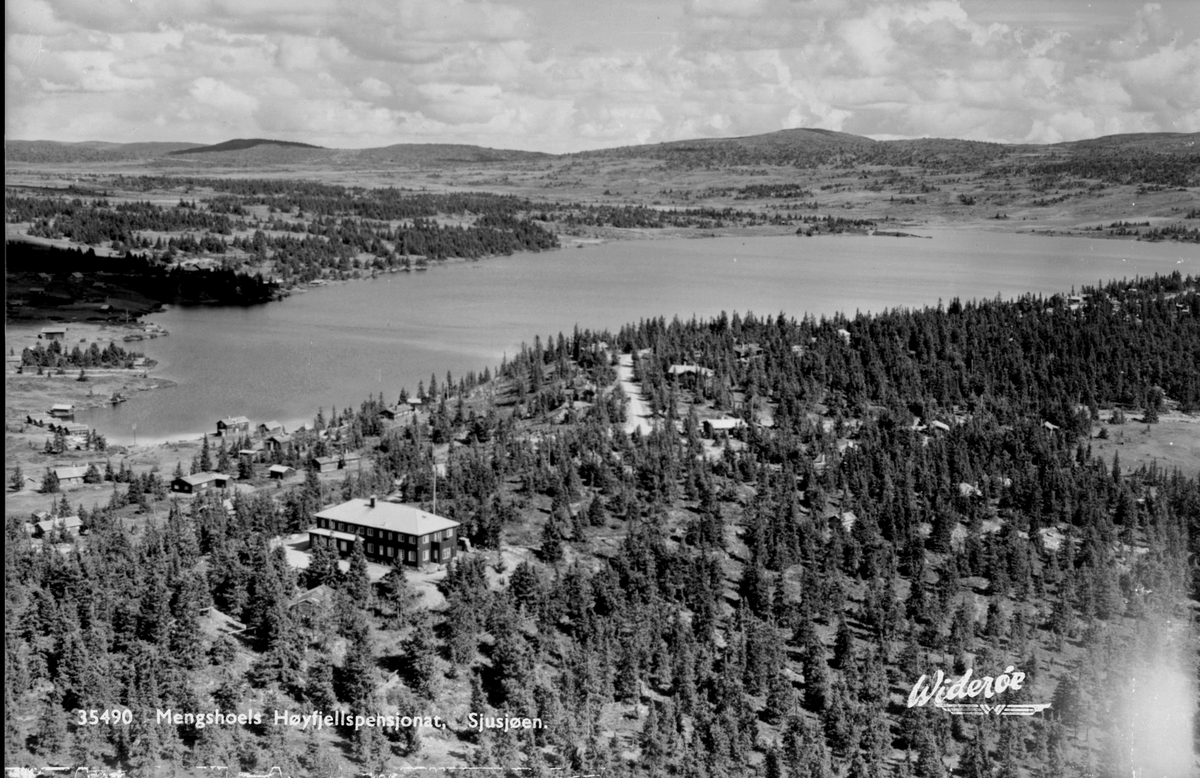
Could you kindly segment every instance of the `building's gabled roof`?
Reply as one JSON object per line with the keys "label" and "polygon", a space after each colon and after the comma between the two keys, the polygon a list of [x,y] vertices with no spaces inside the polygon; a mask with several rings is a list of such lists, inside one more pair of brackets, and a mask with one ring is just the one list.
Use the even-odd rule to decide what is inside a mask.
{"label": "building's gabled roof", "polygon": [[76,529],[82,526],[82,522],[79,516],[69,516],[45,520],[37,522],[36,526],[40,529],[43,534],[58,528],[70,530]]}
{"label": "building's gabled roof", "polygon": [[55,467],[53,472],[58,479],[63,480],[73,478],[83,478],[88,469],[86,466],[63,466],[61,467]]}
{"label": "building's gabled roof", "polygon": [[184,476],[178,479],[194,487],[217,480],[229,480],[230,476],[221,473],[211,472],[203,472]]}
{"label": "building's gabled roof", "polygon": [[326,604],[332,602],[335,592],[333,588],[325,584],[321,585],[302,593],[289,601],[288,607],[292,608],[302,604]]}
{"label": "building's gabled roof", "polygon": [[279,444],[291,443],[292,437],[287,434],[274,434],[267,437],[266,440]]}
{"label": "building's gabled roof", "polygon": [[264,428],[268,430],[283,430],[283,425],[277,421],[271,420],[257,425],[261,428]]}
{"label": "building's gabled roof", "polygon": [[713,376],[713,370],[701,366],[689,364],[673,364],[668,368],[668,373],[672,375],[677,376],[688,374],[695,374],[703,376]]}
{"label": "building's gabled roof", "polygon": [[319,518],[413,535],[420,535],[458,527],[459,523],[450,519],[432,514],[414,506],[376,500],[373,508],[369,499],[354,499],[315,514]]}
{"label": "building's gabled roof", "polygon": [[73,412],[74,408],[73,404],[54,404],[51,409],[53,413],[53,411],[66,411]]}
{"label": "building's gabled roof", "polygon": [[278,464],[277,465],[273,465],[269,468],[269,472],[274,473],[284,473],[291,472],[295,469],[286,465]]}
{"label": "building's gabled roof", "polygon": [[717,418],[704,420],[703,424],[708,425],[711,429],[718,430],[724,430],[737,429],[745,426],[745,421],[739,418]]}
{"label": "building's gabled roof", "polygon": [[250,423],[248,418],[244,416],[237,416],[233,417],[229,417],[219,420],[218,425],[223,424],[226,426],[247,425]]}

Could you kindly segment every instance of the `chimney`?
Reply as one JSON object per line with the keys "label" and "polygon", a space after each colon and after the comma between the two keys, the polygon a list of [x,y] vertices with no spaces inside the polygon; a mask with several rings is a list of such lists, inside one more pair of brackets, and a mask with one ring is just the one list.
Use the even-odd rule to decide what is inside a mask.
{"label": "chimney", "polygon": [[376,508],[377,497],[373,494],[369,499],[369,508]]}

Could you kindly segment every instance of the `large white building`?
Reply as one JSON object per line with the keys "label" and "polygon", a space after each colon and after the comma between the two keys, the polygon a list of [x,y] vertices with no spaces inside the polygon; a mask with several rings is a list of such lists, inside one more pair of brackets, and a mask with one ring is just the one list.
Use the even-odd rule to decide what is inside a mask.
{"label": "large white building", "polygon": [[311,545],[330,544],[340,553],[348,553],[357,538],[361,538],[366,558],[391,564],[397,557],[410,566],[447,563],[455,557],[460,524],[455,521],[429,513],[415,506],[389,502],[372,497],[368,499],[354,499],[314,514],[316,525],[309,530]]}

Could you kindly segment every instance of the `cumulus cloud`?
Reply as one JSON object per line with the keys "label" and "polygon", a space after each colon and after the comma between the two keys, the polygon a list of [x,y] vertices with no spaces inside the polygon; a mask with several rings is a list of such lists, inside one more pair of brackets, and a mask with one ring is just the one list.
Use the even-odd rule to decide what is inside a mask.
{"label": "cumulus cloud", "polygon": [[99,4],[88,0],[10,0],[6,4],[6,138],[225,140],[232,132],[351,147],[407,142],[452,142],[558,151],[703,136],[741,135],[803,125],[884,137],[953,136],[984,140],[1050,142],[1118,132],[1200,130],[1200,37],[1184,0],[1166,0],[1133,8],[1109,6],[1098,16],[1014,0],[978,7],[951,0],[626,0],[565,10],[534,0],[371,0],[337,5],[320,0],[145,0]]}

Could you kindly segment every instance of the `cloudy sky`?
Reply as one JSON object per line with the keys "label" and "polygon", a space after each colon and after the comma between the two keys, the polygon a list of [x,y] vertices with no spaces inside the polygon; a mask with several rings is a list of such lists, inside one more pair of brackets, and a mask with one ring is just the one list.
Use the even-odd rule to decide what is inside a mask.
{"label": "cloudy sky", "polygon": [[235,137],[268,137],[350,149],[404,142],[450,142],[557,152],[676,139],[752,134],[794,127],[818,127],[883,138],[937,136],[1008,142],[1055,142],[1123,132],[1200,130],[1200,1],[1168,0],[1147,4],[1117,0],[332,0],[5,0],[5,135],[7,139],[217,142]]}

